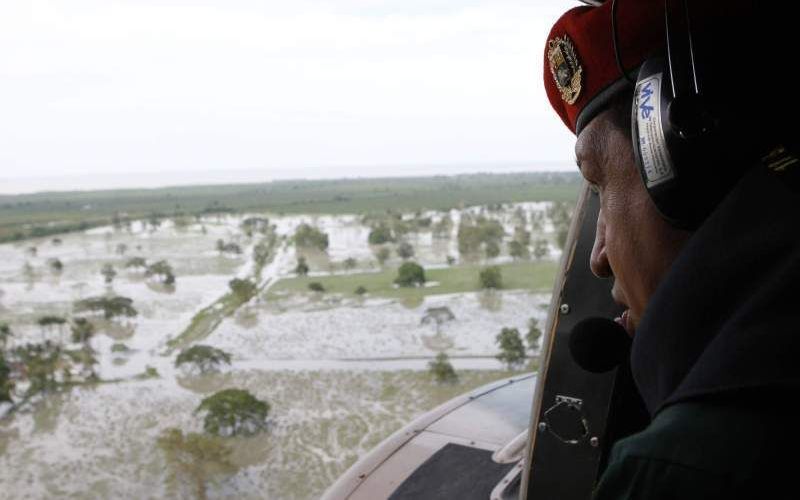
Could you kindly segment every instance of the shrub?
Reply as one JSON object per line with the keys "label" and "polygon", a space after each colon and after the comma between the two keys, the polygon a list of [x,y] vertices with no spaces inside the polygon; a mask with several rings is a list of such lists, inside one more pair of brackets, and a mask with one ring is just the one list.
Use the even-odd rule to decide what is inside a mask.
{"label": "shrub", "polygon": [[251,435],[266,429],[266,421],[270,408],[269,404],[256,398],[246,390],[236,389],[226,389],[202,400],[195,412],[199,413],[204,412],[204,430],[211,434],[225,437],[239,435]]}
{"label": "shrub", "polygon": [[479,274],[479,284],[482,289],[498,289],[502,288],[502,276],[501,269],[497,266],[490,266],[481,270]]}
{"label": "shrub", "polygon": [[504,327],[496,337],[496,341],[500,349],[500,353],[495,357],[505,364],[509,370],[521,365],[525,358],[525,347],[519,332],[516,328],[506,328]]}
{"label": "shrub", "polygon": [[245,302],[251,299],[257,293],[257,286],[252,280],[246,279],[235,278],[229,281],[229,287],[236,298],[241,302]]}
{"label": "shrub", "polygon": [[433,375],[437,383],[455,383],[458,381],[458,377],[446,353],[441,352],[436,356],[435,360],[428,363],[430,373]]}
{"label": "shrub", "polygon": [[414,262],[405,262],[398,268],[398,275],[394,281],[394,283],[402,287],[406,287],[419,286],[424,284],[426,280],[423,267]]}

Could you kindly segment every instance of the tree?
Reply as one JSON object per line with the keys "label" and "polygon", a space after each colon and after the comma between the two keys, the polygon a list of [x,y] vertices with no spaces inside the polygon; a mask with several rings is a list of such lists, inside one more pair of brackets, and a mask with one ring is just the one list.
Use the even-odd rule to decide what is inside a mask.
{"label": "tree", "polygon": [[526,335],[526,339],[528,346],[529,350],[534,350],[538,348],[540,338],[542,333],[538,326],[538,323],[535,318],[530,318],[528,322],[528,331]]}
{"label": "tree", "polygon": [[4,357],[4,353],[0,350],[0,403],[5,402],[12,402],[11,393],[13,386],[9,376],[11,371]]}
{"label": "tree", "polygon": [[306,276],[309,271],[309,267],[307,263],[306,258],[300,255],[297,260],[297,265],[294,271],[298,276]]}
{"label": "tree", "polygon": [[370,232],[368,236],[368,243],[371,245],[379,245],[390,242],[394,241],[394,237],[391,228],[384,223],[382,223],[377,226],[373,228]]}
{"label": "tree", "polygon": [[77,343],[87,343],[95,331],[94,325],[86,318],[78,317],[72,320],[70,327],[72,339],[72,342]]}
{"label": "tree", "polygon": [[525,347],[519,332],[516,328],[510,328],[504,327],[496,337],[496,341],[500,349],[500,353],[495,357],[505,364],[509,370],[513,369],[523,363],[525,358]]}
{"label": "tree", "polygon": [[48,259],[48,265],[53,273],[60,274],[63,270],[63,264],[61,260],[57,258],[50,258],[52,259]]}
{"label": "tree", "polygon": [[399,267],[397,276],[394,283],[402,287],[423,286],[426,280],[425,275],[424,268],[415,262],[405,262]]}
{"label": "tree", "polygon": [[312,282],[308,284],[308,288],[313,291],[321,293],[325,292],[325,288],[324,287],[321,283],[317,282]]}
{"label": "tree", "polygon": [[106,284],[111,284],[117,274],[116,270],[114,268],[110,263],[105,263],[100,272],[103,276]]}
{"label": "tree", "polygon": [[248,301],[257,293],[257,286],[252,280],[246,279],[235,278],[229,281],[229,287],[236,298],[243,303]]}
{"label": "tree", "polygon": [[168,481],[173,489],[183,480],[188,481],[193,487],[195,496],[199,499],[203,500],[207,499],[207,483],[220,477],[228,476],[236,472],[237,468],[231,461],[232,450],[221,438],[197,433],[187,433],[185,436],[181,430],[174,428],[168,428],[158,437],[157,444],[164,454],[170,470]]}
{"label": "tree", "polygon": [[355,289],[354,293],[357,295],[363,295],[367,293],[367,289],[362,285],[360,285]]}
{"label": "tree", "polygon": [[348,257],[344,262],[344,268],[348,270],[351,270],[357,267],[357,260],[352,257]]}
{"label": "tree", "polygon": [[487,258],[492,258],[497,257],[500,253],[500,247],[497,241],[491,240],[485,243],[485,252]]}
{"label": "tree", "polygon": [[9,339],[14,335],[10,327],[7,323],[3,322],[4,323],[0,323],[0,348],[5,348],[7,344]]}
{"label": "tree", "polygon": [[456,262],[456,258],[450,255],[448,255],[446,259],[447,260],[447,264],[450,266],[454,265]]}
{"label": "tree", "polygon": [[436,355],[435,360],[428,363],[430,373],[433,375],[437,383],[458,383],[458,377],[446,353],[441,352]]}
{"label": "tree", "polygon": [[191,372],[195,370],[203,374],[217,372],[223,364],[230,365],[231,359],[229,354],[219,349],[206,345],[195,345],[181,351],[176,358],[175,363],[175,368],[188,367]]}
{"label": "tree", "polygon": [[130,298],[119,296],[101,296],[99,297],[92,297],[80,300],[74,303],[74,310],[77,312],[102,312],[105,319],[109,320],[119,316],[130,317],[136,316],[139,312],[132,306],[133,302]]}
{"label": "tree", "polygon": [[549,247],[548,242],[544,239],[540,238],[535,241],[533,248],[533,253],[534,257],[538,260],[546,256],[549,252]]}
{"label": "tree", "polygon": [[160,260],[148,266],[145,271],[145,276],[152,277],[166,285],[173,285],[175,282],[175,277],[171,265],[165,260]]}
{"label": "tree", "polygon": [[375,254],[376,258],[378,261],[379,265],[383,266],[390,256],[390,250],[386,247],[380,247]]}
{"label": "tree", "polygon": [[145,258],[139,256],[135,256],[125,260],[124,267],[129,269],[134,268],[144,269],[148,266]]}
{"label": "tree", "polygon": [[224,240],[220,239],[217,239],[215,245],[216,250],[220,253],[224,253],[225,244]]}
{"label": "tree", "polygon": [[481,270],[479,274],[479,284],[482,289],[498,289],[502,288],[502,276],[501,269],[497,266],[489,266]]}
{"label": "tree", "polygon": [[454,320],[455,316],[449,308],[445,306],[441,307],[432,307],[427,309],[421,320],[421,324],[426,325],[432,323],[436,324],[436,331],[437,335],[440,334],[441,325],[446,322]]}
{"label": "tree", "polygon": [[303,223],[298,226],[294,235],[294,242],[298,248],[310,248],[322,251],[327,250],[329,243],[328,235],[319,230],[319,229],[308,224]]}
{"label": "tree", "polygon": [[264,430],[266,426],[266,420],[270,407],[268,403],[256,398],[246,390],[236,389],[226,389],[202,400],[194,413],[205,413],[204,422],[204,430],[211,434],[225,437],[239,435],[251,435]]}
{"label": "tree", "polygon": [[396,251],[397,251],[398,256],[405,260],[406,260],[414,256],[414,250],[413,246],[409,243],[403,240],[398,246]]}
{"label": "tree", "polygon": [[115,252],[119,255],[123,255],[127,252],[128,248],[126,244],[124,243],[120,243],[116,245]]}
{"label": "tree", "polygon": [[516,260],[517,259],[524,259],[528,257],[529,252],[527,246],[516,240],[514,240],[508,243],[509,255]]}

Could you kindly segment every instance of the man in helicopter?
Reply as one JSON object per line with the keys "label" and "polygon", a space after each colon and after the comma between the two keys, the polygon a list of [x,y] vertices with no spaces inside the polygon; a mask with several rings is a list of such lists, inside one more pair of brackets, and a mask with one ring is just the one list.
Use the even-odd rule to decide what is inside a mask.
{"label": "man in helicopter", "polygon": [[631,372],[652,420],[646,429],[616,443],[595,491],[595,499],[799,498],[791,472],[800,441],[793,408],[800,393],[800,239],[797,142],[798,100],[788,79],[796,58],[795,17],[787,5],[747,2],[624,0],[571,9],[552,27],[544,52],[544,79],[548,98],[562,120],[576,136],[575,155],[580,171],[601,201],[590,267],[597,277],[614,280],[612,296],[626,311],[616,320],[632,338]]}

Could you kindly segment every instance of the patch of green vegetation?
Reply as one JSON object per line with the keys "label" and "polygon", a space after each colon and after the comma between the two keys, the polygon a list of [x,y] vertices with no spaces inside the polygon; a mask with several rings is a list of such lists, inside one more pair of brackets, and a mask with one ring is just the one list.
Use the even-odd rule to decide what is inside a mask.
{"label": "patch of green vegetation", "polygon": [[[318,180],[294,180],[255,184],[175,187],[152,189],[136,189],[70,192],[48,192],[19,195],[0,195],[0,243],[87,229],[112,223],[119,225],[126,221],[143,218],[155,220],[165,217],[226,213],[234,211],[269,211],[277,213],[323,213],[332,214],[455,208],[465,206],[532,201],[575,201],[580,184],[580,175],[576,172],[541,172],[537,173],[491,174],[404,178]],[[122,213],[127,214],[123,222],[120,217]]]}
{"label": "patch of green vegetation", "polygon": [[[426,278],[428,282],[438,282],[437,286],[414,288],[394,287],[393,282],[397,275],[397,269],[387,269],[380,272],[325,276],[314,276],[313,280],[320,283],[328,293],[352,294],[360,286],[366,288],[373,297],[405,298],[410,296],[473,292],[479,290],[479,279],[480,265],[460,265],[446,268],[425,270]],[[525,289],[536,291],[547,291],[551,289],[555,277],[556,263],[552,261],[526,262],[511,263],[498,266],[502,271],[504,276],[503,290]],[[269,291],[268,298],[275,299],[286,293],[306,293],[312,278],[304,277],[281,279]]]}
{"label": "patch of green vegetation", "polygon": [[[257,292],[257,285],[252,279],[235,279],[229,282],[230,291],[222,296],[210,305],[202,309],[195,315],[187,328],[176,337],[167,342],[168,354],[177,348],[184,348],[207,337],[217,328],[224,318],[232,315]],[[257,265],[254,272],[255,280],[259,280],[263,267],[270,263],[274,257],[274,251],[277,240],[273,229],[264,238],[258,245],[262,245],[261,250],[253,255]]]}

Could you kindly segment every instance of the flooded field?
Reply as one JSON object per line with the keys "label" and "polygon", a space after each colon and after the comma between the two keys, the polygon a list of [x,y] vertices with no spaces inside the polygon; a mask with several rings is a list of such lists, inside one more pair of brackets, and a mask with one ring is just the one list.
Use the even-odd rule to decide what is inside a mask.
{"label": "flooded field", "polygon": [[[497,359],[496,335],[506,326],[525,334],[531,321],[542,324],[549,297],[552,268],[560,253],[558,242],[566,216],[556,214],[552,203],[524,203],[499,207],[397,215],[375,222],[358,215],[281,216],[272,214],[227,215],[131,222],[81,232],[0,245],[0,324],[8,326],[1,343],[9,368],[11,402],[0,400],[0,498],[161,498],[166,497],[315,498],[360,456],[412,418],[461,393],[511,374]],[[245,390],[270,406],[265,431],[253,435],[202,439],[198,448],[171,448],[166,435],[204,436],[203,417],[195,411],[204,398],[231,387]],[[231,360],[217,373],[201,374],[176,367],[176,356],[195,344],[222,350]],[[515,286],[481,291],[476,270],[493,264],[508,271],[524,268],[547,286]],[[465,220],[496,221],[500,230],[496,252],[485,242],[471,253],[458,228]],[[409,260],[442,278],[404,290],[383,279]],[[428,372],[428,362],[439,352],[448,354],[460,380],[455,384],[439,384]],[[304,223],[327,235],[325,249],[300,247],[295,234]],[[370,245],[374,229],[387,223],[398,236],[390,241]],[[312,290],[297,278],[323,280],[328,289]],[[431,311],[448,311],[446,320],[428,321]],[[400,256],[402,242],[412,246],[413,256]],[[308,265],[307,273],[298,272],[301,256]],[[523,252],[511,244],[526,237]],[[364,283],[364,291],[354,292],[351,283]]]}

